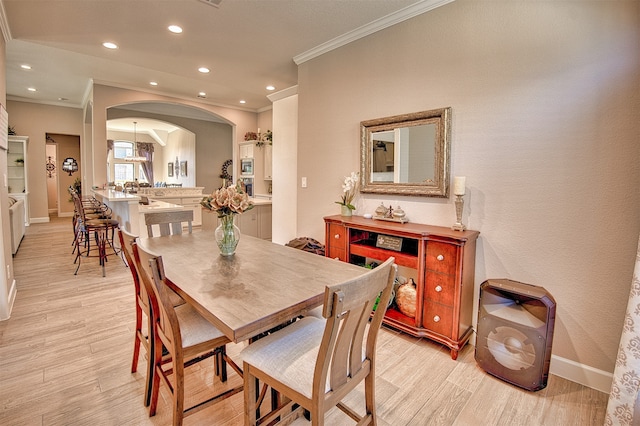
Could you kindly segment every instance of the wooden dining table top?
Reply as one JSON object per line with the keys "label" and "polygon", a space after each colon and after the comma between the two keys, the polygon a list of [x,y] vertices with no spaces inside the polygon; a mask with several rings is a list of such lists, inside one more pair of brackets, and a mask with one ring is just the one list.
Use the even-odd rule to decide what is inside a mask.
{"label": "wooden dining table top", "polygon": [[145,249],[162,257],[166,276],[174,290],[234,342],[245,341],[323,304],[325,286],[339,283],[359,276],[367,272],[365,268],[242,234],[235,255],[227,257],[221,255],[216,244],[213,231],[195,231],[178,235],[149,238],[140,238],[138,244]]}

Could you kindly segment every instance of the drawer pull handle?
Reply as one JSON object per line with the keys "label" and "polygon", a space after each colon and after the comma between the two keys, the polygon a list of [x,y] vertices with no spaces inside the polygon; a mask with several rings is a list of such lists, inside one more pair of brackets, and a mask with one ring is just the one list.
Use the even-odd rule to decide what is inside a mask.
{"label": "drawer pull handle", "polygon": [[433,322],[437,322],[436,323],[440,321],[441,318],[437,315],[435,316],[434,316],[433,320],[435,321]]}
{"label": "drawer pull handle", "polygon": [[437,260],[439,261],[443,261],[444,260],[444,256],[441,254],[437,256]]}
{"label": "drawer pull handle", "polygon": [[443,289],[441,288],[443,287],[439,285],[435,287],[435,291],[437,292],[441,292]]}
{"label": "drawer pull handle", "polygon": [[335,239],[339,239],[340,238],[340,234],[335,234],[334,237]]}

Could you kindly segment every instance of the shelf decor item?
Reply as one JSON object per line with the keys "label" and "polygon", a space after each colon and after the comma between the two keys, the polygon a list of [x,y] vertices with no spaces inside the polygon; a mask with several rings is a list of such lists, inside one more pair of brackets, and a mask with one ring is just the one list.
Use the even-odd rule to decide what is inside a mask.
{"label": "shelf decor item", "polygon": [[353,201],[358,191],[359,185],[359,172],[352,172],[350,176],[345,177],[344,183],[342,184],[343,194],[340,201],[336,202],[337,204],[341,205],[341,215],[349,217],[352,216],[352,212],[357,208],[353,205]]}
{"label": "shelf decor item", "polygon": [[243,191],[240,185],[224,187],[217,190],[209,196],[204,197],[200,203],[203,209],[212,212],[216,212],[220,221],[219,226],[215,229],[214,234],[221,255],[226,256],[231,256],[235,253],[240,237],[240,230],[234,223],[235,216],[252,209],[255,205],[248,198],[247,193]]}
{"label": "shelf decor item", "polygon": [[460,176],[462,177],[454,177],[453,191],[456,198],[455,202],[456,216],[456,223],[452,227],[453,230],[462,231],[466,230],[466,226],[462,222],[462,216],[464,203],[465,187],[466,177]]}

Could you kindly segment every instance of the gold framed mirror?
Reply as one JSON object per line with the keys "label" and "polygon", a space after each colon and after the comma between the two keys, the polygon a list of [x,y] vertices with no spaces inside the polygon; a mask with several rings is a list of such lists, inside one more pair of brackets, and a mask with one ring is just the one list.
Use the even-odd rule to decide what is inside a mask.
{"label": "gold framed mirror", "polygon": [[369,193],[437,197],[449,197],[451,107],[443,108],[364,121],[361,122],[361,193]]}

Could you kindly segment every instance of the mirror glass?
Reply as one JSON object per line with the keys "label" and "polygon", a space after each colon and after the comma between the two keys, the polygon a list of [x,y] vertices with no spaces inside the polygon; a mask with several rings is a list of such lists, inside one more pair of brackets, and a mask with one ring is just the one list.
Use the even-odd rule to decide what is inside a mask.
{"label": "mirror glass", "polygon": [[361,193],[374,193],[442,197],[448,197],[449,187],[450,118],[451,107],[365,121],[361,122]]}

